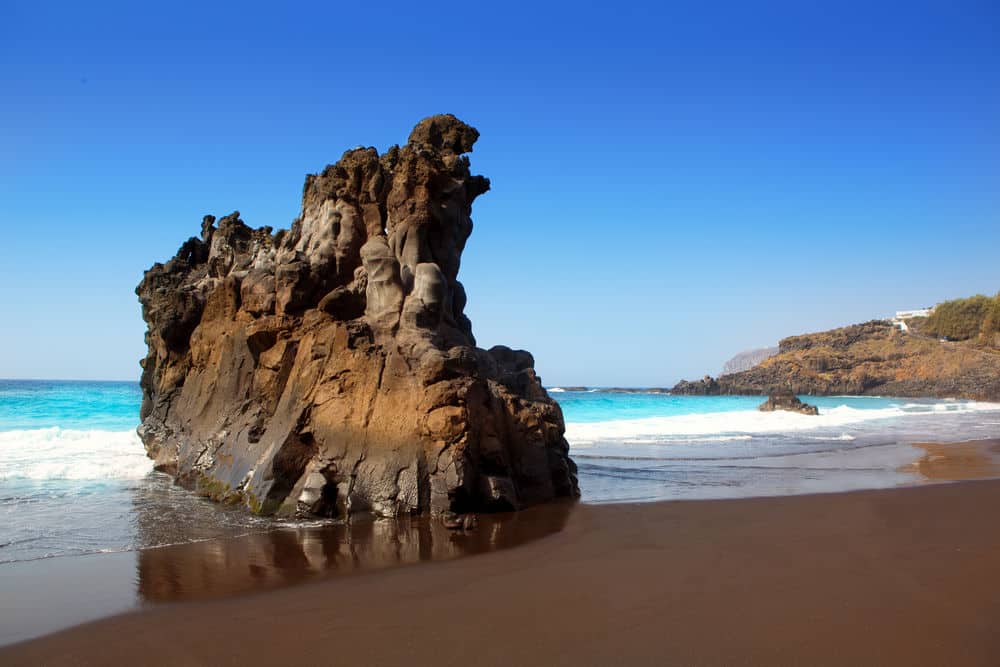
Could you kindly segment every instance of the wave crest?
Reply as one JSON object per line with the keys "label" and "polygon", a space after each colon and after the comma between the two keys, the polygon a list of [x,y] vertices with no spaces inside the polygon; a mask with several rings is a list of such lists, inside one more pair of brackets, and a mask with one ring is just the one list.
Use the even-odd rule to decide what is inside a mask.
{"label": "wave crest", "polygon": [[0,432],[0,480],[125,480],[142,478],[152,470],[153,463],[146,455],[143,445],[134,431],[79,430],[52,427],[43,429],[20,430]]}
{"label": "wave crest", "polygon": [[[742,436],[809,431],[820,429],[834,429],[863,422],[903,417],[938,416],[943,412],[958,413],[1000,410],[999,404],[964,401],[945,404],[928,404],[910,403],[881,408],[856,408],[844,405],[821,409],[818,417],[783,411],[765,412],[754,410],[702,413],[585,423],[573,422],[566,424],[566,437],[572,446],[584,446],[602,442],[640,442],[667,439],[674,442],[700,437],[714,441],[736,439]],[[849,434],[838,434],[834,439],[853,440]]]}

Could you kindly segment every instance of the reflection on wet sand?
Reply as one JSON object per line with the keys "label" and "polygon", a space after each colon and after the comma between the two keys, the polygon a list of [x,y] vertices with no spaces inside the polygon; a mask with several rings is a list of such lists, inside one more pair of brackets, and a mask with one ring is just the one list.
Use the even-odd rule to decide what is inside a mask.
{"label": "reflection on wet sand", "polygon": [[302,528],[284,528],[230,539],[212,540],[144,550],[138,553],[137,566],[138,594],[143,602],[162,602],[211,598],[294,584],[326,576],[347,574],[427,561],[445,560],[511,547],[562,530],[574,504],[565,502],[508,514],[480,515],[477,529],[468,532],[448,530],[437,521],[421,518],[367,520],[344,525]]}
{"label": "reflection on wet sand", "polygon": [[915,443],[916,447],[924,450],[925,455],[904,470],[919,473],[926,481],[952,481],[1000,478],[1000,439],[986,439],[952,443]]}

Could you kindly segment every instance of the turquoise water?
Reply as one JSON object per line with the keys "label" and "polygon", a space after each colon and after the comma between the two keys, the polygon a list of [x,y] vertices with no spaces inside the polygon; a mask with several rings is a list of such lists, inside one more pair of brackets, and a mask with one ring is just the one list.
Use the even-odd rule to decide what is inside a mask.
{"label": "turquoise water", "polygon": [[42,381],[0,380],[0,431],[35,429],[55,426],[66,429],[98,429],[117,431],[133,429],[137,426],[139,409],[141,402],[141,391],[138,382]]}
{"label": "turquoise water", "polygon": [[553,393],[562,406],[567,425],[566,436],[579,469],[580,484],[587,502],[610,502],[749,497],[881,488],[921,481],[905,468],[923,453],[911,443],[926,441],[944,442],[1000,436],[1000,405],[961,401],[880,397],[799,397],[819,407],[818,417],[784,412],[761,413],[757,408],[764,397],[717,397],[558,391]]}
{"label": "turquoise water", "polygon": [[[584,423],[653,417],[665,417],[701,413],[733,412],[755,410],[766,397],[758,396],[674,396],[656,393],[610,393],[597,390],[582,392],[558,391],[551,394],[561,404],[566,422]],[[845,406],[863,410],[889,407],[900,403],[899,399],[876,397],[810,397],[806,400],[822,408]]]}
{"label": "turquoise water", "polygon": [[152,464],[134,430],[139,422],[141,391],[137,382],[0,381],[0,568],[5,563],[45,558],[131,550],[267,530],[273,522],[227,508],[219,507],[174,486],[166,475],[153,472]]}
{"label": "turquoise water", "polygon": [[[885,487],[914,481],[914,475],[898,471],[919,454],[909,443],[924,440],[943,441],[1000,436],[1000,406],[967,402],[861,397],[805,398],[820,407],[819,417],[756,411],[762,397],[696,397],[659,394],[555,391],[567,423],[566,435],[577,463],[584,502],[608,502],[737,497]],[[135,549],[271,530],[276,523],[204,501],[172,485],[169,478],[154,471],[135,432],[142,395],[137,382],[102,382],[0,381],[0,562]]]}

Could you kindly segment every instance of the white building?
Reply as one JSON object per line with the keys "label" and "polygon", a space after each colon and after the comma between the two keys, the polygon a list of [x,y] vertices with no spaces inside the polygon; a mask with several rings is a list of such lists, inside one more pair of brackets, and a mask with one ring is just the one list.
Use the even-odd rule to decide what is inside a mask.
{"label": "white building", "polygon": [[894,318],[900,320],[920,317],[929,317],[934,308],[924,308],[922,309],[897,311]]}
{"label": "white building", "polygon": [[892,323],[905,333],[910,330],[905,320],[921,317],[928,317],[933,312],[934,308],[925,308],[921,309],[896,311],[895,317],[892,319]]}

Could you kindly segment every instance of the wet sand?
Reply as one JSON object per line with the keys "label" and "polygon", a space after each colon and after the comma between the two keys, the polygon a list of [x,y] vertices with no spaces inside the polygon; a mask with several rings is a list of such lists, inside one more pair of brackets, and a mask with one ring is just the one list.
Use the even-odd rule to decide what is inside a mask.
{"label": "wet sand", "polygon": [[134,551],[32,560],[0,565],[0,646],[48,634],[72,626],[151,605],[230,597],[407,565],[448,560],[514,547],[561,530],[574,506],[570,501],[519,512],[481,516],[475,531],[448,531],[441,523],[424,517],[354,521],[349,524],[306,527],[289,527],[228,538],[204,540]]}
{"label": "wet sand", "polygon": [[0,664],[181,664],[548,665],[767,664],[1000,665],[1000,537],[995,514],[1000,505],[1000,481],[969,481],[886,490],[795,497],[574,507],[562,530],[514,549],[327,580],[240,597],[169,604],[84,625],[37,640],[0,649]]}
{"label": "wet sand", "polygon": [[925,451],[924,456],[902,470],[916,472],[929,481],[952,481],[978,479],[1000,478],[1000,439],[966,441],[957,443],[916,443],[915,446]]}

